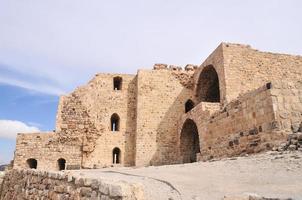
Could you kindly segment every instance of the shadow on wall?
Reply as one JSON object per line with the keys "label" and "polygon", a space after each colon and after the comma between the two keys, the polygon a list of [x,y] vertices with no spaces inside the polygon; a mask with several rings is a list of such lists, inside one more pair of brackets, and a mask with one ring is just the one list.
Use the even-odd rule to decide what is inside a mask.
{"label": "shadow on wall", "polygon": [[127,115],[128,115],[126,119],[126,132],[125,139],[126,143],[125,144],[124,161],[124,165],[127,166],[134,166],[135,164],[136,141],[135,137],[136,135],[136,108],[137,98],[135,94],[136,94],[137,82],[137,75],[129,84],[127,94],[128,94],[127,103]]}
{"label": "shadow on wall", "polygon": [[181,117],[185,112],[185,104],[188,99],[188,97],[192,96],[193,92],[194,91],[184,88],[180,93],[162,118],[162,120],[159,124],[156,131],[156,139],[157,149],[150,162],[150,165],[156,165],[175,164],[182,163],[182,159],[180,159],[179,141],[178,128],[178,122]]}

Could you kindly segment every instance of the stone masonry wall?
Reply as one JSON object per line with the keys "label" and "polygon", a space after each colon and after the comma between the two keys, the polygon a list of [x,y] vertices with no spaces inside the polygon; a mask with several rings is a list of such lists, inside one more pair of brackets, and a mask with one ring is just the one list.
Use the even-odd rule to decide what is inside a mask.
{"label": "stone masonry wall", "polygon": [[226,105],[224,109],[219,112],[213,114],[207,124],[203,124],[200,129],[200,133],[202,136],[202,147],[201,154],[204,159],[215,157],[228,157],[248,153],[254,153],[272,148],[277,143],[286,140],[286,135],[282,132],[276,132],[275,121],[275,110],[274,112],[271,89],[265,85],[265,86],[246,94]]}
{"label": "stone masonry wall", "polygon": [[226,43],[222,43],[221,46],[223,53],[224,67],[225,73],[226,93],[226,97],[227,101],[231,101],[231,100],[236,98],[239,94],[243,94],[249,91],[256,89],[269,82],[282,80],[286,81],[293,82],[301,80],[302,74],[302,56],[298,56],[283,54],[266,52],[262,52],[252,48],[248,45],[232,44]]}
{"label": "stone masonry wall", "polygon": [[0,200],[29,199],[45,199],[56,200],[60,199],[73,200],[112,200],[144,200],[144,190],[139,185],[123,182],[112,182],[105,180],[76,177],[62,173],[31,170],[12,170],[5,174],[3,183],[0,187]]}
{"label": "stone masonry wall", "polygon": [[302,127],[302,80],[297,82],[288,82],[282,81],[273,83],[273,89],[271,90],[272,98],[274,105],[274,110],[276,110],[276,125],[277,129],[285,131],[291,133],[295,133],[299,131],[299,127]]}
{"label": "stone masonry wall", "polygon": [[302,86],[301,82],[294,82],[274,81],[256,90],[239,97],[239,99],[232,102],[226,106],[222,113],[218,113],[213,115],[204,132],[203,142],[203,150],[201,154],[216,157],[238,155],[244,153],[254,153],[268,149],[278,145],[282,142],[286,141],[287,136],[293,132],[297,132],[302,121]]}
{"label": "stone masonry wall", "polygon": [[36,133],[32,134],[18,134],[16,145],[16,149],[14,159],[14,168],[29,168],[26,161],[31,158],[36,159],[37,161],[37,169],[50,170],[59,170],[58,159],[62,158],[66,160],[66,168],[75,168],[79,169],[81,165],[81,160],[82,156],[80,146],[70,145],[64,143],[60,143],[58,139],[58,135],[54,133]]}
{"label": "stone masonry wall", "polygon": [[[57,120],[57,130],[61,136],[69,138],[73,136],[81,139],[84,135],[84,155],[83,166],[87,168],[97,168],[112,165],[112,150],[116,147],[121,150],[121,164],[127,166],[134,165],[135,146],[136,112],[136,79],[134,75],[108,74],[97,74],[87,85],[77,89],[70,95],[62,97],[59,106]],[[112,132],[110,128],[111,124],[110,119],[115,112],[120,118],[120,131]],[[114,77],[122,77],[122,86],[121,90],[114,90],[113,85],[113,81]],[[88,117],[83,117],[83,115]]]}
{"label": "stone masonry wall", "polygon": [[[177,121],[181,115],[185,112],[185,102],[189,99],[194,99],[192,89],[187,88],[185,84],[179,80],[179,76],[175,75],[175,71],[165,69],[158,70],[138,70],[137,91],[137,125],[136,148],[136,166],[149,165],[169,164],[177,162],[178,158],[177,149],[174,147],[177,142]],[[178,73],[194,73],[192,72],[181,72]]]}

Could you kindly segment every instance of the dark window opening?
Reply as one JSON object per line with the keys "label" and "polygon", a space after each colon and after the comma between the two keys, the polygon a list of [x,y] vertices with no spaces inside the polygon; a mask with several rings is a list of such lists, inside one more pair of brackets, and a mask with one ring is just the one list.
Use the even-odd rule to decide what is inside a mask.
{"label": "dark window opening", "polygon": [[119,117],[116,113],[112,115],[111,118],[111,131],[119,131],[120,125],[120,119]]}
{"label": "dark window opening", "polygon": [[30,159],[29,159],[26,161],[28,166],[28,168],[33,169],[37,169],[37,160],[32,158]]}
{"label": "dark window opening", "polygon": [[114,90],[121,90],[122,88],[122,78],[120,77],[114,77],[113,82]]}
{"label": "dark window opening", "polygon": [[207,102],[220,102],[220,97],[219,80],[218,75],[215,69],[211,64],[203,69],[200,75],[197,88],[197,92],[196,96],[198,97],[200,101]]}
{"label": "dark window opening", "polygon": [[200,153],[200,146],[198,130],[196,125],[194,121],[190,119],[186,120],[182,128],[180,138],[180,151],[182,156],[183,162],[184,163],[189,163],[196,162],[197,160],[197,154]]}
{"label": "dark window opening", "polygon": [[120,149],[116,147],[116,148],[113,149],[113,164],[119,164],[120,162]]}
{"label": "dark window opening", "polygon": [[185,104],[185,111],[186,113],[193,109],[194,107],[194,102],[192,100],[188,100]]}
{"label": "dark window opening", "polygon": [[59,160],[58,158],[57,164],[58,162],[58,167],[60,171],[63,170],[65,170],[66,160],[62,158],[60,158]]}

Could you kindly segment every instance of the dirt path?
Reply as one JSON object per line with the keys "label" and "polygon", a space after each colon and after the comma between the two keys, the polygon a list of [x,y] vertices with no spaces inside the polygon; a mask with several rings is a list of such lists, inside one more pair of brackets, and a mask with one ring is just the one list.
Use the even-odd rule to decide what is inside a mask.
{"label": "dirt path", "polygon": [[256,194],[267,197],[292,198],[296,200],[302,200],[302,152],[278,154],[275,152],[268,153],[246,157],[242,157],[211,162],[204,162],[189,164],[154,167],[135,168],[113,168],[97,170],[76,171],[72,173],[78,174],[80,173],[88,177],[100,177],[112,180],[122,180],[130,182],[138,182],[143,184],[147,193],[148,199],[180,199],[187,200],[191,199],[210,200],[221,200],[225,195],[229,196],[246,194],[249,193]]}

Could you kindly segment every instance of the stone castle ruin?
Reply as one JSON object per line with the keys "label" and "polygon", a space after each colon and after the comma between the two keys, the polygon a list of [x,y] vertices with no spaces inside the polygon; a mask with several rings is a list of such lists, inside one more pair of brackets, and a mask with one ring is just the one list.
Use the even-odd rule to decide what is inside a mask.
{"label": "stone castle ruin", "polygon": [[253,49],[247,45],[222,43],[217,48],[200,66],[188,65],[183,69],[176,66],[161,64],[155,64],[153,70],[138,70],[137,75],[117,74],[98,74],[86,85],[78,88],[70,94],[60,97],[57,114],[55,131],[46,133],[18,134],[14,159],[14,169],[35,168],[43,170],[56,170],[90,168],[100,168],[114,166],[142,166],[187,163],[225,157],[255,153],[272,149],[286,140],[288,135],[302,130],[302,57],[282,54],[263,52]]}

